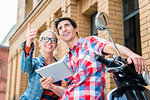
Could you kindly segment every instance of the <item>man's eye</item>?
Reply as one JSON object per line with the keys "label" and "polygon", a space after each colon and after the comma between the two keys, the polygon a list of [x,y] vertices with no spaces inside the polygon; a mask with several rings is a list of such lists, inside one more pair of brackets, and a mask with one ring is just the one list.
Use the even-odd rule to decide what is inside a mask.
{"label": "man's eye", "polygon": [[65,24],[65,26],[69,26],[69,24]]}
{"label": "man's eye", "polygon": [[59,30],[63,28],[61,27],[58,28]]}

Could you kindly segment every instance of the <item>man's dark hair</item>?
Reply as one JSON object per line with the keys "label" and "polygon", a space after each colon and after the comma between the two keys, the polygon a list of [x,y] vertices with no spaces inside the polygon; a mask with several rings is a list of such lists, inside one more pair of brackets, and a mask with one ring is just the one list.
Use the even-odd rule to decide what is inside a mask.
{"label": "man's dark hair", "polygon": [[[59,35],[58,24],[62,21],[67,20],[71,23],[74,28],[78,27],[77,26],[76,22],[72,19],[68,17],[63,17],[56,19],[54,23],[55,24],[55,28],[56,28]],[[77,35],[78,35],[78,34],[77,33]]]}

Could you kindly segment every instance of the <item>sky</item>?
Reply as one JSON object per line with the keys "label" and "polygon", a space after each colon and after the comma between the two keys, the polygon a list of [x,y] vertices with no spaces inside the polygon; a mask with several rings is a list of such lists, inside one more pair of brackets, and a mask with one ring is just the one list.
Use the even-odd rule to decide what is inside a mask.
{"label": "sky", "polygon": [[17,19],[17,12],[18,0],[2,0],[0,4],[0,43],[1,43],[3,39],[4,39],[7,34],[16,23]]}

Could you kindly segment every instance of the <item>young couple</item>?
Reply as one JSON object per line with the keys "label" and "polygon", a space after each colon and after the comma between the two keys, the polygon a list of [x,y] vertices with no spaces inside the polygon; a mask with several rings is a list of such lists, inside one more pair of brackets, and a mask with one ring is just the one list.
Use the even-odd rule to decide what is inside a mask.
{"label": "young couple", "polygon": [[[65,56],[64,58],[63,58],[68,65],[68,66],[74,73],[75,74],[71,77],[64,79],[67,84],[67,88],[62,87],[61,85],[61,81],[59,81],[55,83],[53,83],[53,79],[52,77],[48,78],[43,77],[42,79],[35,71],[37,69],[45,66],[46,65],[56,62],[58,60],[53,56],[53,52],[57,46],[57,38],[54,31],[48,30],[47,30],[43,32],[40,36],[39,41],[39,46],[41,49],[41,53],[39,57],[37,58],[33,58],[33,52],[34,48],[33,39],[36,38],[37,30],[32,30],[29,23],[28,27],[27,38],[25,42],[23,43],[22,44],[23,51],[21,63],[21,68],[24,73],[28,74],[29,78],[29,85],[27,89],[20,99],[23,100],[34,100],[38,99],[43,100],[58,100],[56,99],[63,100],[102,100],[106,99],[105,94],[105,86],[106,82],[105,77],[105,66],[99,62],[94,59],[95,54],[94,50],[95,51],[100,54],[98,55],[109,54],[116,54],[116,51],[112,43],[101,38],[95,36],[91,36],[84,38],[80,38],[78,35],[78,28],[75,22],[75,21],[70,18],[66,17],[62,17],[64,18],[58,18],[55,22],[55,27],[57,30],[59,37],[68,45],[69,51]],[[117,44],[116,44],[118,48],[121,55],[121,57],[126,58],[129,64],[134,63],[136,71],[140,74],[141,73],[145,70],[146,70],[146,64],[144,59],[127,48],[121,45]]]}

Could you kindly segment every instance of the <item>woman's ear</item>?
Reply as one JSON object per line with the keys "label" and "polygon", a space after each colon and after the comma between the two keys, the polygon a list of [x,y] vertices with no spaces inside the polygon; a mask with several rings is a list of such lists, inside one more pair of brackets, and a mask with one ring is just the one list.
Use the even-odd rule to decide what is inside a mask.
{"label": "woman's ear", "polygon": [[57,48],[58,44],[57,42],[55,48]]}

